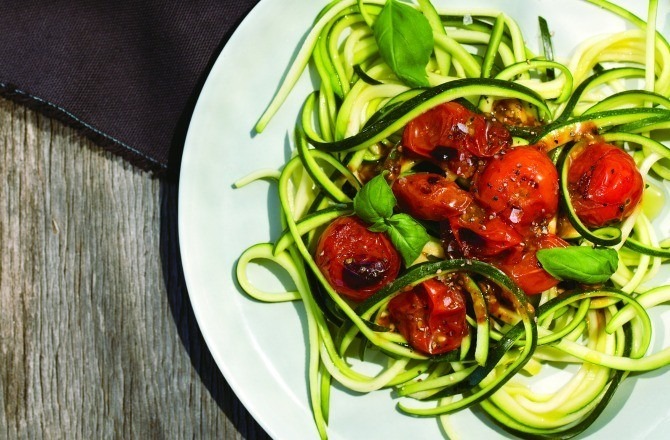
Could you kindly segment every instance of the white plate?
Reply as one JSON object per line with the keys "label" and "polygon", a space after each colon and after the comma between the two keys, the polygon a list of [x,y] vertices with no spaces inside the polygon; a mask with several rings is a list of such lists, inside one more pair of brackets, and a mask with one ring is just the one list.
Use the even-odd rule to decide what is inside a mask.
{"label": "white plate", "polygon": [[[263,134],[253,136],[253,127],[274,93],[293,54],[318,11],[325,5],[326,0],[262,0],[237,29],[215,64],[203,89],[192,118],[182,162],[179,202],[179,229],[182,260],[190,297],[200,327],[213,356],[225,377],[248,410],[273,438],[289,440],[318,438],[307,399],[305,337],[305,320],[301,304],[260,304],[243,295],[234,281],[234,264],[241,252],[251,244],[278,237],[277,203],[269,184],[259,182],[238,190],[231,187],[233,181],[258,168],[279,168],[289,155],[291,134],[299,107],[311,86],[305,77]],[[331,439],[375,439],[442,438],[436,420],[407,417],[398,413],[388,390],[359,396],[337,388],[332,395],[330,434]],[[538,14],[545,17],[554,33],[557,52],[565,54],[588,35],[625,28],[623,22],[580,0],[553,1],[549,0],[449,0],[449,6],[489,6],[504,10],[519,22],[531,46],[536,46]],[[670,379],[653,372],[625,382],[609,407],[586,435],[595,438],[660,438],[670,426]],[[483,416],[465,410],[452,418],[463,439],[508,437]],[[668,2],[661,1],[663,10],[659,15],[661,27],[668,36]],[[624,3],[644,17],[645,2],[628,0]],[[670,325],[664,327],[667,342]],[[265,273],[258,273],[258,279],[267,278]]]}

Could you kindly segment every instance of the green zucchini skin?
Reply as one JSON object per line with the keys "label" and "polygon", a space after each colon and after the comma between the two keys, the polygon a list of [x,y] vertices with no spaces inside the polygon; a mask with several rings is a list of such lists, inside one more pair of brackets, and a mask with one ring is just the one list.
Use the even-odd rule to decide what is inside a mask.
{"label": "green zucchini skin", "polygon": [[438,104],[465,97],[476,96],[489,96],[516,98],[526,101],[536,106],[544,118],[550,118],[551,112],[544,101],[537,93],[526,87],[512,82],[485,78],[466,78],[447,82],[432,88],[427,89],[421,93],[393,107],[393,108],[357,134],[339,141],[326,142],[316,139],[309,139],[310,143],[317,149],[333,153],[360,150],[384,139],[401,129],[411,120]]}

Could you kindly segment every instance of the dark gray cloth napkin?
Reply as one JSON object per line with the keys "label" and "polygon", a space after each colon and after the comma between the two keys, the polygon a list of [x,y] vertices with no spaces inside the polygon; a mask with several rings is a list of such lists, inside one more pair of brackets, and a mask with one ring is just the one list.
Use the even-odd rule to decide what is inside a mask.
{"label": "dark gray cloth napkin", "polygon": [[0,16],[0,93],[78,128],[100,145],[122,156],[134,165],[166,177],[177,177],[184,138],[195,102],[212,64],[237,25],[259,0],[14,0],[1,2]]}

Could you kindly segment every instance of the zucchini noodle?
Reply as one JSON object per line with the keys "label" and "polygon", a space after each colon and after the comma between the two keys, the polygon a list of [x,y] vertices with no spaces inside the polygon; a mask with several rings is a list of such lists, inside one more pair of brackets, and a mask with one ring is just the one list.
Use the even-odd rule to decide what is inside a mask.
{"label": "zucchini noodle", "polygon": [[[303,301],[307,315],[309,400],[320,438],[328,438],[329,391],[332,381],[359,394],[387,388],[395,390],[399,412],[415,416],[435,416],[444,433],[458,435],[448,415],[475,405],[511,434],[526,438],[571,438],[586,430],[606,408],[620,383],[634,373],[663,369],[670,365],[670,347],[653,350],[654,326],[649,310],[670,301],[670,286],[659,284],[657,274],[670,259],[669,239],[660,236],[644,205],[650,191],[670,178],[670,150],[656,134],[670,127],[670,45],[656,27],[657,0],[650,0],[646,18],[641,18],[606,0],[584,0],[628,21],[630,29],[586,39],[564,60],[554,59],[548,22],[540,19],[545,51],[536,54],[512,16],[492,9],[457,10],[435,7],[427,0],[418,0],[410,5],[424,15],[434,38],[424,86],[411,85],[383,60],[374,30],[385,9],[386,0],[333,0],[323,9],[305,37],[284,80],[255,128],[261,134],[307,68],[318,78],[314,92],[306,97],[294,133],[294,153],[281,170],[260,170],[235,182],[237,189],[263,178],[276,185],[282,211],[276,216],[284,231],[275,242],[251,245],[239,258],[235,272],[240,286],[245,293],[261,302]],[[568,221],[564,236],[572,245],[614,249],[620,261],[608,282],[591,285],[565,282],[531,298],[502,271],[483,261],[446,257],[434,230],[420,257],[373,295],[357,304],[340,296],[320,271],[313,252],[324,228],[334,220],[355,213],[354,198],[377,171],[379,164],[398,156],[404,127],[416,117],[441,104],[455,100],[475,112],[491,115],[502,100],[517,101],[538,124],[510,128],[516,145],[539,145],[554,159],[560,180],[561,211]],[[632,158],[648,187],[641,203],[624,221],[598,228],[586,226],[576,213],[568,186],[568,171],[573,159],[570,150],[596,138],[625,150]],[[412,348],[409,341],[388,322],[390,301],[425,281],[457,276],[468,304],[467,332],[459,348],[444,354],[428,355]],[[269,293],[255,286],[247,272],[251,264],[276,263],[294,282],[295,290]],[[537,391],[531,380],[550,364],[570,372],[570,379],[556,392]],[[371,375],[351,360],[375,355],[381,370]],[[397,173],[412,172],[422,161],[415,159],[400,163]],[[494,308],[483,286],[493,286],[503,299]]]}

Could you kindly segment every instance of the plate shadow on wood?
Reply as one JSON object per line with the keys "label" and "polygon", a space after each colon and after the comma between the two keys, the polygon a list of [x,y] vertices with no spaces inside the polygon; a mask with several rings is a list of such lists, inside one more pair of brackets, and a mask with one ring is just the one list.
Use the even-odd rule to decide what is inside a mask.
{"label": "plate shadow on wood", "polygon": [[197,373],[210,394],[220,408],[233,423],[243,438],[255,440],[269,440],[270,438],[247,411],[234,393],[218,368],[205,342],[196,320],[185,283],[181,261],[178,237],[178,184],[162,181],[161,189],[160,249],[164,278],[169,304],[179,337]]}

